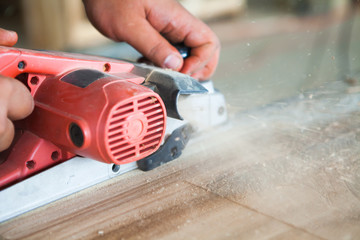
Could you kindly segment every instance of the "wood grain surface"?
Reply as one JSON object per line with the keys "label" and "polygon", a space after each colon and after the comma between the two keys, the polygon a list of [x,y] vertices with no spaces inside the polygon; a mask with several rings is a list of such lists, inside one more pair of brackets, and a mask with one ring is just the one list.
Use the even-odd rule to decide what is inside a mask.
{"label": "wood grain surface", "polygon": [[[307,101],[295,99],[287,103],[278,102],[257,110],[231,116],[228,124],[205,134],[200,135],[193,139],[180,159],[149,172],[134,171],[41,208],[0,225],[0,233],[6,239],[77,239],[81,238],[132,239],[259,239],[267,238],[286,239],[355,239],[360,236],[360,160],[360,113],[358,109],[360,101],[360,94],[347,94],[345,86],[336,82],[324,95],[324,91],[308,93]],[[345,103],[348,110],[342,109]],[[343,94],[339,93],[339,89],[343,90]]]}

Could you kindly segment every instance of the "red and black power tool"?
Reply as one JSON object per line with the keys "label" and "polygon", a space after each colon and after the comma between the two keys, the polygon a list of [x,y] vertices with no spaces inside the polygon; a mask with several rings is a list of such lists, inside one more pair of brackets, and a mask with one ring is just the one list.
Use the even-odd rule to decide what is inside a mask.
{"label": "red and black power tool", "polygon": [[16,135],[11,147],[0,154],[0,189],[10,185],[38,172],[78,155],[104,162],[119,165],[143,159],[157,151],[163,143],[165,133],[167,116],[181,119],[176,106],[177,99],[179,94],[203,93],[207,90],[190,77],[170,71],[160,70],[154,67],[112,59],[74,54],[68,54],[56,52],[46,52],[4,47],[0,47],[0,74],[20,80],[28,87],[35,101],[35,108],[32,114],[24,120],[15,122]]}
{"label": "red and black power tool", "polygon": [[[15,138],[9,149],[0,153],[0,223],[11,218],[96,184],[137,168],[145,171],[150,170],[179,157],[194,132],[201,132],[226,122],[227,118],[225,98],[221,93],[215,90],[211,80],[199,83],[188,75],[148,65],[86,55],[36,51],[4,47],[0,47],[0,75],[16,78],[27,86],[35,101],[35,109],[29,117],[15,122]],[[189,53],[189,49],[180,45],[176,47],[185,59]]]}

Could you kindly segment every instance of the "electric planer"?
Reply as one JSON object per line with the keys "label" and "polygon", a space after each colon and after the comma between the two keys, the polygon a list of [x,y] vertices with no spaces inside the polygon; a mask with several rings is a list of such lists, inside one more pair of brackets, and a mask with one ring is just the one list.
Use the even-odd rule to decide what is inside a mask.
{"label": "electric planer", "polygon": [[56,52],[48,52],[6,47],[0,47],[0,74],[17,79],[26,85],[34,99],[35,105],[33,113],[25,119],[15,122],[15,138],[9,149],[0,153],[0,197],[3,203],[0,209],[0,222],[78,191],[131,170],[138,168],[145,171],[150,170],[179,157],[193,133],[201,131],[225,122],[227,118],[224,95],[214,89],[211,81],[199,82],[187,75],[149,65],[102,57]]}

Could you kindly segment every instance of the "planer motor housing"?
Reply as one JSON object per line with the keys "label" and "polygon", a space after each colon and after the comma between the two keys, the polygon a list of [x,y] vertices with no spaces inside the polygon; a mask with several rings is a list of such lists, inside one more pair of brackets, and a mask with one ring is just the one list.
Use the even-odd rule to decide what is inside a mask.
{"label": "planer motor housing", "polygon": [[74,54],[34,51],[15,48],[0,47],[0,74],[20,80],[28,87],[35,101],[35,108],[31,115],[24,119],[15,122],[16,136],[10,148],[0,154],[0,189],[12,184],[38,172],[78,155],[107,163],[124,164],[142,159],[154,153],[162,144],[166,127],[166,107],[161,97],[155,91],[144,85],[145,76],[140,76],[130,72],[135,68],[132,63],[118,60]]}

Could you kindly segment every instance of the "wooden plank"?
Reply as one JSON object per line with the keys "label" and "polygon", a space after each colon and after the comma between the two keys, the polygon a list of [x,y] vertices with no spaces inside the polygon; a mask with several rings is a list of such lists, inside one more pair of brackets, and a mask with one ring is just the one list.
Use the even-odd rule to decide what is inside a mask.
{"label": "wooden plank", "polygon": [[[305,101],[280,102],[259,110],[233,116],[231,128],[225,126],[192,142],[181,159],[147,173],[136,171],[120,177],[9,221],[0,225],[0,233],[4,238],[15,239],[59,239],[103,237],[109,239],[118,239],[122,237],[126,239],[142,238],[155,239],[181,239],[191,236],[195,239],[253,238],[257,239],[274,237],[279,239],[291,236],[318,239],[338,239],[349,235],[355,238],[360,236],[360,221],[357,217],[360,213],[359,201],[360,191],[359,171],[360,114],[357,110],[360,99],[360,94],[344,95],[338,93],[330,94],[331,90],[347,87],[335,83],[327,92],[311,93],[312,97]],[[348,104],[348,108],[343,110],[344,103]],[[327,109],[324,113],[319,109]]]}
{"label": "wooden plank", "polygon": [[[231,130],[245,133],[237,135],[237,139],[229,138],[230,134],[225,134],[224,138],[228,138],[229,143],[236,142],[237,147],[227,147],[220,149],[215,146],[211,146],[212,152],[208,154],[208,158],[218,158],[219,163],[218,167],[210,167],[211,171],[205,171],[188,181],[236,202],[290,224],[298,229],[303,229],[317,236],[327,239],[339,239],[345,236],[350,236],[355,239],[360,236],[360,221],[358,217],[360,213],[360,179],[359,175],[360,163],[360,151],[358,147],[360,142],[360,114],[356,109],[356,105],[360,103],[359,93],[354,99],[353,110],[347,113],[343,112],[349,99],[345,100],[335,96],[327,95],[327,107],[313,105],[316,100],[287,105],[283,103],[279,103],[281,111],[265,109],[260,112],[252,113],[247,117],[256,121],[258,125],[250,127],[250,133],[248,123]],[[299,116],[309,116],[310,122],[303,122]],[[327,109],[322,114],[315,113],[321,109]],[[338,105],[337,110],[331,109],[331,105]],[[289,115],[290,111],[295,111],[293,116]],[[306,111],[298,112],[301,107]],[[341,105],[342,99],[346,104]],[[283,110],[287,115],[281,114]],[[219,143],[222,147],[227,145]]]}
{"label": "wooden plank", "polygon": [[[4,238],[15,239],[48,239],[93,238],[100,237],[108,239],[136,239],[140,238],[153,239],[184,239],[191,235],[193,239],[248,238],[255,239],[260,239],[271,236],[284,238],[288,236],[305,237],[309,239],[318,239],[310,234],[287,225],[272,218],[237,204],[191,184],[181,181],[174,181],[173,177],[169,176],[141,184],[132,189],[117,190],[119,182],[112,186],[107,185],[99,188],[95,198],[91,199],[90,206],[78,206],[80,197],[68,199],[67,203],[71,202],[72,209],[77,205],[75,211],[69,209],[68,203],[63,206],[60,202],[47,208],[49,216],[45,219],[42,211],[35,211],[35,215],[31,214],[24,217],[16,224],[21,224],[22,228],[13,228],[11,224],[6,224],[1,227],[1,233]],[[209,227],[206,232],[202,231],[204,227]],[[107,194],[110,190],[111,195]],[[87,196],[84,200],[88,201]]]}

